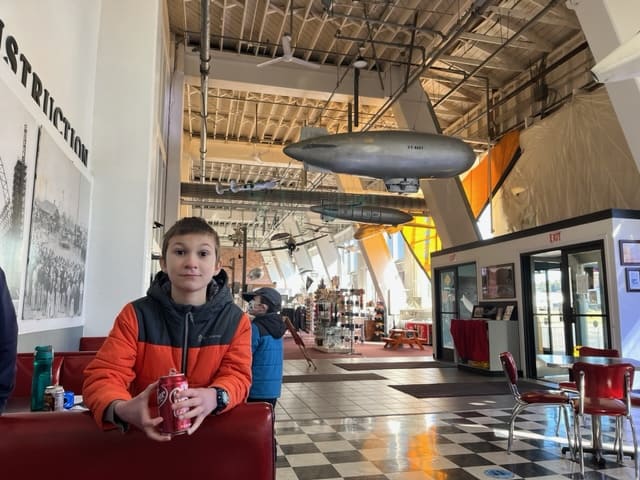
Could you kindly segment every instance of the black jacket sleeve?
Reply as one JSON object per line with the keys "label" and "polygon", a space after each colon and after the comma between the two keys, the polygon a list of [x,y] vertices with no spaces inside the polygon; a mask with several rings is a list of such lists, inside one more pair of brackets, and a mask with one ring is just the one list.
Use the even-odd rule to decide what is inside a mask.
{"label": "black jacket sleeve", "polygon": [[8,288],[4,272],[0,267],[0,415],[4,410],[6,402],[14,387],[16,368],[17,344],[18,328],[16,315]]}

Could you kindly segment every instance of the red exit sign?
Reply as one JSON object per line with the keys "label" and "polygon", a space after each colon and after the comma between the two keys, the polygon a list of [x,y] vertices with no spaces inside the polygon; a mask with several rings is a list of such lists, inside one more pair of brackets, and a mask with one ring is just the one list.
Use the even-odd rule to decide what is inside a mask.
{"label": "red exit sign", "polygon": [[555,243],[560,241],[561,239],[561,233],[562,232],[559,231],[555,232],[549,233],[549,242],[551,243]]}

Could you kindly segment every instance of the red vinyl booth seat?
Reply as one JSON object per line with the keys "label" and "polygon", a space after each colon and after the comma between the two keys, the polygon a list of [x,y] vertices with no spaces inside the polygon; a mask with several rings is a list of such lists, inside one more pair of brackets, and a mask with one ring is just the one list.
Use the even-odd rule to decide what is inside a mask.
{"label": "red vinyl booth seat", "polygon": [[79,351],[95,351],[99,350],[106,339],[106,336],[86,337],[80,337],[79,346]]}
{"label": "red vinyl booth seat", "polygon": [[246,403],[218,416],[209,416],[193,435],[180,435],[168,442],[157,442],[148,438],[140,431],[133,429],[124,434],[117,430],[101,431],[88,412],[41,412],[11,413],[0,416],[0,454],[3,478],[86,478],[94,480],[112,480],[116,478],[158,479],[163,478],[212,478],[230,480],[275,480],[274,420],[271,405],[267,403]]}
{"label": "red vinyl booth seat", "polygon": [[[66,391],[73,391],[76,395],[80,395],[82,391],[82,386],[84,379],[83,371],[91,360],[95,357],[96,351],[90,352],[54,352],[54,359],[52,375],[52,383],[62,385]],[[11,397],[30,397],[32,379],[34,353],[18,353],[17,358],[16,382],[14,390]]]}

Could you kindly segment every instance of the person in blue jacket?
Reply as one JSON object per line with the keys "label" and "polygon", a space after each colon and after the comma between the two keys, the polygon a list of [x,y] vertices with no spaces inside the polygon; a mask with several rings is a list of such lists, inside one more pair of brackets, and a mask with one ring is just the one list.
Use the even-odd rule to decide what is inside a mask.
{"label": "person in blue jacket", "polygon": [[4,271],[0,267],[0,415],[4,411],[7,400],[14,388],[16,371],[17,344],[18,328],[16,314],[8,288]]}
{"label": "person in blue jacket", "polygon": [[274,288],[264,287],[242,295],[243,299],[249,302],[247,313],[252,317],[252,383],[247,402],[269,402],[275,407],[277,400],[281,394],[283,370],[283,337],[286,327],[280,314],[281,306],[281,296]]}

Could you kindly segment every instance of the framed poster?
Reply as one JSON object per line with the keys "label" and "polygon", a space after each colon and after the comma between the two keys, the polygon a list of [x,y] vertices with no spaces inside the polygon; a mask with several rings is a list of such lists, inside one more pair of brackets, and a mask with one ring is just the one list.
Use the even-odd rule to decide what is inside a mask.
{"label": "framed poster", "polygon": [[91,183],[81,165],[61,148],[57,138],[52,137],[45,129],[41,129],[36,166],[36,179],[34,188],[28,258],[22,314],[22,331],[39,331],[82,325],[82,314],[91,194]]}
{"label": "framed poster", "polygon": [[621,265],[640,265],[640,240],[619,240],[620,257],[620,261]]}
{"label": "framed poster", "polygon": [[636,292],[640,291],[640,268],[625,268],[626,286],[626,290],[630,292]]}
{"label": "framed poster", "polygon": [[482,291],[483,299],[490,299],[515,298],[514,265],[513,263],[499,265],[482,267],[481,271]]}
{"label": "framed poster", "polygon": [[0,125],[0,266],[5,273],[9,290],[16,312],[20,315],[21,298],[23,294],[31,200],[35,175],[35,154],[37,146],[38,128],[35,118],[19,101],[0,77],[0,97],[2,101],[2,121]]}
{"label": "framed poster", "polygon": [[482,306],[477,305],[473,307],[472,318],[484,318],[484,307]]}

